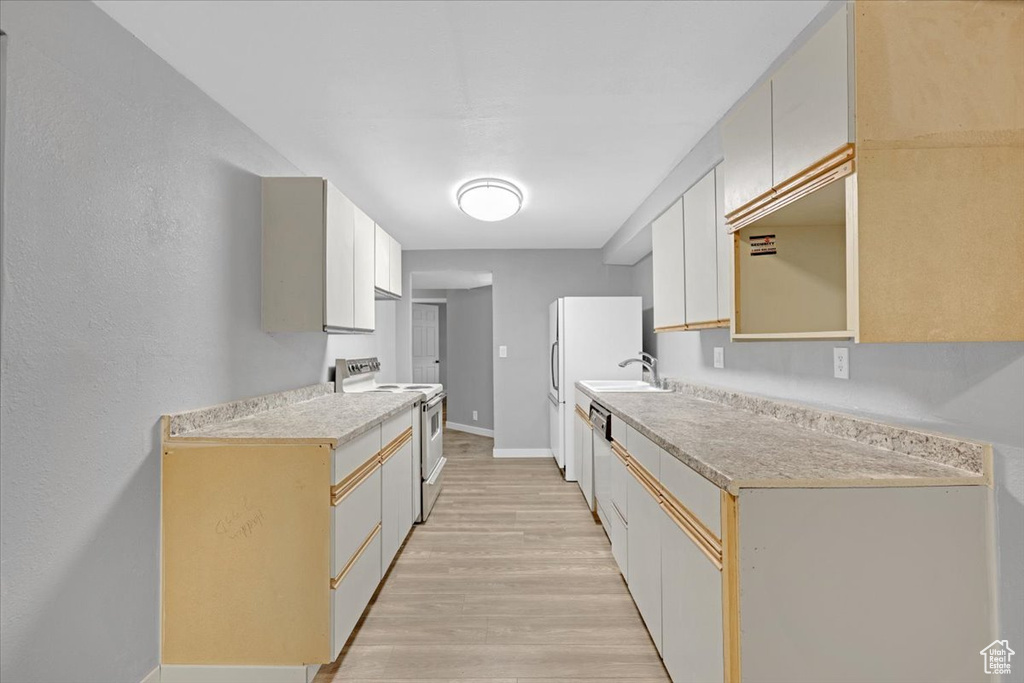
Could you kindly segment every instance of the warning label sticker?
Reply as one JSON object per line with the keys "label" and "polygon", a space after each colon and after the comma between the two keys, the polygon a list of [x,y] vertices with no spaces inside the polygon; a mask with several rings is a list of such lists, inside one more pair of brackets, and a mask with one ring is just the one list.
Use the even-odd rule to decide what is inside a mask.
{"label": "warning label sticker", "polygon": [[775,233],[767,235],[750,236],[750,255],[752,256],[777,254]]}

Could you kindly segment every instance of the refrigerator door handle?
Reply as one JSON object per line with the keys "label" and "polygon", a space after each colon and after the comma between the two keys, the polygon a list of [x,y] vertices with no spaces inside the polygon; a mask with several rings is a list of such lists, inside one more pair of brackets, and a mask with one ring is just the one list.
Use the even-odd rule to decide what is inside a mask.
{"label": "refrigerator door handle", "polygon": [[549,401],[551,404],[557,408],[559,404],[557,400],[553,395],[549,393],[548,395]]}
{"label": "refrigerator door handle", "polygon": [[557,340],[552,344],[551,351],[551,361],[550,359],[551,371],[552,387],[556,392],[560,391],[556,374],[557,373],[556,366],[556,362],[557,358],[556,354],[559,343]]}

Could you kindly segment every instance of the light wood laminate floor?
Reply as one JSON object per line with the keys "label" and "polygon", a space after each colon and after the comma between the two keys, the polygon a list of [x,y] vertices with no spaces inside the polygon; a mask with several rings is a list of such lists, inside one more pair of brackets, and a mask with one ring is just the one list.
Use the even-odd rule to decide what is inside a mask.
{"label": "light wood laminate floor", "polygon": [[553,683],[593,681],[662,682],[669,680],[613,559],[607,538],[591,514],[576,483],[565,483],[552,459],[493,459],[493,440],[455,431],[445,431],[446,478],[443,491],[427,523],[416,527],[359,627],[337,661],[322,668],[314,683],[337,681],[414,681],[500,683]]}

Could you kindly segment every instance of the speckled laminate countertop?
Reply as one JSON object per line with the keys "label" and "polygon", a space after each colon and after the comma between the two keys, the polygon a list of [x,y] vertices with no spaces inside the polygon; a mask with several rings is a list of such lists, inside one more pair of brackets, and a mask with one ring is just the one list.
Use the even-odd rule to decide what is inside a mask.
{"label": "speckled laminate countertop", "polygon": [[328,393],[334,386],[327,384],[231,403],[191,412],[165,416],[165,438],[170,441],[215,440],[279,443],[328,443],[334,447],[349,441],[375,425],[408,409],[423,398],[420,393],[374,393],[344,394]]}
{"label": "speckled laminate countertop", "polygon": [[[858,418],[747,396],[746,400],[778,408],[779,418],[692,395],[694,390],[659,393],[596,393],[577,383],[576,388],[611,411],[614,415],[719,487],[736,494],[740,488],[783,487],[914,486],[979,485],[991,482],[991,450],[989,446],[867,421]],[[824,424],[834,431],[843,429],[842,436],[813,427]],[[789,419],[794,415],[807,424],[799,424]],[[729,392],[720,392],[723,397],[742,396]],[[712,396],[718,390],[699,388]]]}

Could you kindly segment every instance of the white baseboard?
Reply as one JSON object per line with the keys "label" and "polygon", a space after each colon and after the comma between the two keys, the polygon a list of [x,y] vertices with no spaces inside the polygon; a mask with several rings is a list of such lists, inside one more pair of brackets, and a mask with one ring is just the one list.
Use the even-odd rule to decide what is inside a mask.
{"label": "white baseboard", "polygon": [[489,429],[455,423],[448,421],[444,428],[480,436],[493,438],[494,434],[493,429]]}
{"label": "white baseboard", "polygon": [[163,665],[160,670],[160,683],[305,683],[309,680],[307,666],[295,666],[233,666],[211,665]]}
{"label": "white baseboard", "polygon": [[158,665],[142,679],[140,683],[161,683],[161,667]]}
{"label": "white baseboard", "polygon": [[524,449],[496,449],[493,450],[493,457],[498,458],[553,458],[552,451],[548,448]]}

